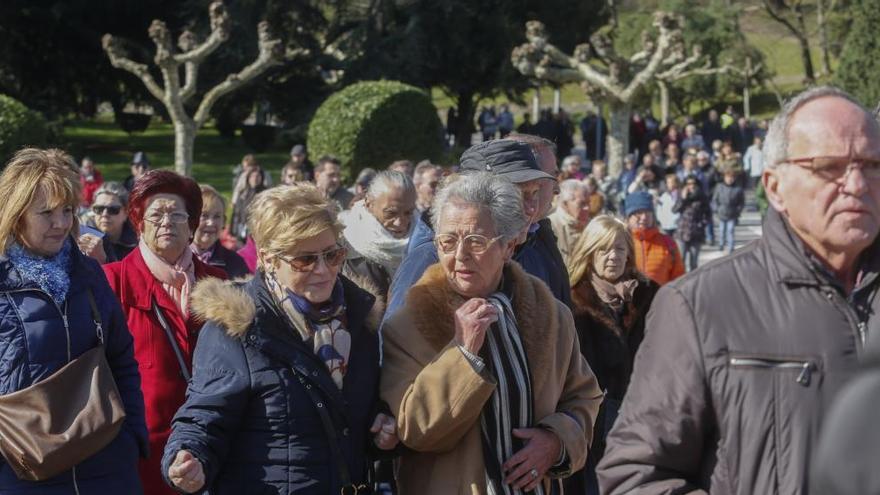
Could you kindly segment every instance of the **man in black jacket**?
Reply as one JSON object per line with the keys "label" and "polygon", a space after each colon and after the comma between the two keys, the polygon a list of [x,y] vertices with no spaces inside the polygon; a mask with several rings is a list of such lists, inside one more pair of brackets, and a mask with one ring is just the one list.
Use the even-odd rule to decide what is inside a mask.
{"label": "man in black jacket", "polygon": [[764,150],[767,165],[762,178],[771,205],[762,238],[661,288],[654,300],[627,394],[597,473],[604,494],[710,493],[714,495],[808,493],[809,468],[827,407],[851,376],[864,352],[867,337],[880,332],[880,240],[880,126],[872,114],[844,92],[827,86],[807,90],[787,103],[769,128]]}

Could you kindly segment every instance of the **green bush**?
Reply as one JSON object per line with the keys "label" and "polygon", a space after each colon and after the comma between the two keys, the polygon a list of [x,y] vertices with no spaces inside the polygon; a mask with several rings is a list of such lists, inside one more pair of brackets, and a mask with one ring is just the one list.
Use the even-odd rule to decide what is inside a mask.
{"label": "green bush", "polygon": [[0,168],[2,168],[15,152],[23,146],[43,146],[46,141],[48,130],[48,124],[42,115],[25,107],[22,103],[10,97],[0,94]]}
{"label": "green bush", "polygon": [[395,81],[370,81],[353,84],[330,96],[317,111],[309,126],[307,143],[310,156],[315,160],[326,153],[341,159],[344,176],[348,179],[355,177],[364,167],[383,169],[392,162],[399,159],[421,160],[427,158],[437,161],[442,155],[442,125],[428,94],[414,87]]}

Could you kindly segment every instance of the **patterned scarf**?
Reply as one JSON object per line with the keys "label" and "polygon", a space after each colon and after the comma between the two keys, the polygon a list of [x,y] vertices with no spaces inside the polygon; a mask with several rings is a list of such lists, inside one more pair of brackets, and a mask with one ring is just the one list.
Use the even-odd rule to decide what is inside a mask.
{"label": "patterned scarf", "polygon": [[[486,343],[481,352],[486,368],[496,379],[497,385],[489,402],[483,409],[481,420],[484,462],[486,467],[487,491],[489,495],[521,495],[525,492],[504,483],[503,463],[524,447],[523,441],[512,436],[512,430],[516,428],[530,428],[534,426],[533,396],[529,365],[510,300],[507,295],[497,291],[487,299],[498,310],[499,319],[486,334]],[[544,486],[540,484],[531,493],[545,495]]]}
{"label": "patterned scarf", "polygon": [[56,304],[62,305],[66,299],[70,284],[70,271],[72,267],[72,239],[68,237],[65,241],[61,249],[56,255],[49,257],[42,257],[31,252],[16,242],[13,242],[7,250],[7,256],[24,281],[34,282],[53,299]]}
{"label": "patterned scarf", "polygon": [[342,281],[337,278],[330,300],[319,304],[313,304],[280,283],[271,269],[264,272],[264,280],[277,305],[282,311],[291,326],[297,330],[304,341],[312,340],[314,352],[325,364],[336,386],[341,390],[343,386],[343,380],[347,370],[351,348],[351,337],[346,327],[347,323],[345,313],[346,309]]}
{"label": "patterned scarf", "polygon": [[148,247],[141,238],[139,249],[146,265],[153,276],[161,283],[163,288],[176,304],[184,318],[188,318],[188,308],[190,292],[195,285],[195,279],[193,259],[193,253],[189,248],[185,249],[180,257],[173,265],[157,255]]}

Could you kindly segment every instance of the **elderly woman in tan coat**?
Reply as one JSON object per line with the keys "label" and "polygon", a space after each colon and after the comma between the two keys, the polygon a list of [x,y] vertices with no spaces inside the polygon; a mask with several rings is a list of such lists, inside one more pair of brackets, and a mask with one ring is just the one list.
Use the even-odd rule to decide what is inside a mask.
{"label": "elderly woman in tan coat", "polygon": [[400,440],[409,450],[400,458],[399,483],[400,494],[483,494],[558,493],[559,480],[584,465],[592,434],[593,425],[602,397],[593,373],[582,356],[570,311],[555,299],[545,284],[510,261],[517,239],[528,226],[522,215],[521,197],[515,185],[484,172],[455,179],[438,193],[431,212],[440,263],[432,266],[408,293],[405,305],[383,326],[384,356],[380,393],[397,416]]}

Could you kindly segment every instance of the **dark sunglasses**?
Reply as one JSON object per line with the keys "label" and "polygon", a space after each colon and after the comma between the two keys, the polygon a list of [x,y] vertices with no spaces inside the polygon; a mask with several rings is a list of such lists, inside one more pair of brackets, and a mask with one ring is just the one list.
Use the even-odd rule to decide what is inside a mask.
{"label": "dark sunglasses", "polygon": [[289,264],[293,270],[300,272],[305,272],[312,271],[315,267],[319,258],[323,258],[324,262],[329,266],[335,267],[340,265],[344,261],[347,251],[345,247],[339,246],[330,250],[320,253],[296,256],[297,257],[287,256],[282,256],[281,259]]}
{"label": "dark sunglasses", "polygon": [[113,206],[95,205],[91,207],[93,211],[96,215],[102,215],[106,211],[110,215],[116,215],[120,213],[122,208],[121,206]]}

